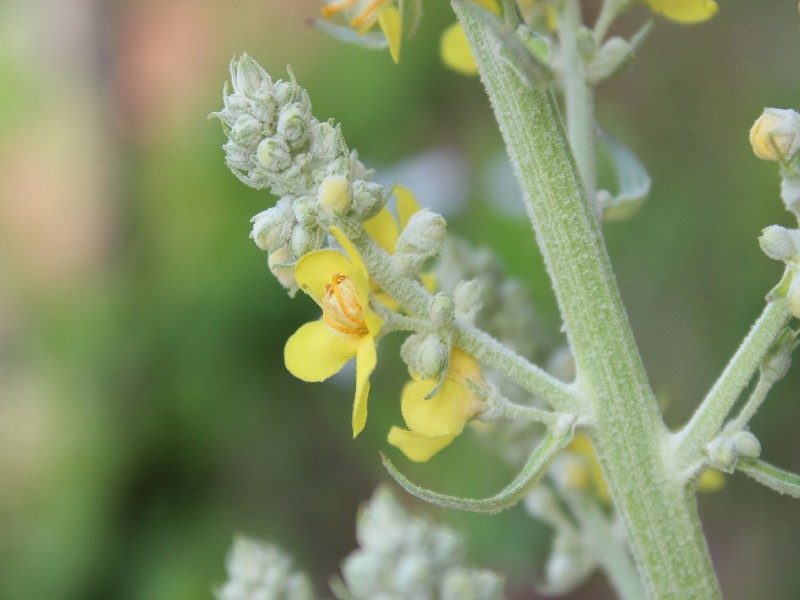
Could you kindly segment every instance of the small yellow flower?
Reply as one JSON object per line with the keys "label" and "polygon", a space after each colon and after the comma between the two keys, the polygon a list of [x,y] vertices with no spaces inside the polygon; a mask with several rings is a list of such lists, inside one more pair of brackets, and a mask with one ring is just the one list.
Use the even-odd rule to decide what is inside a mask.
{"label": "small yellow flower", "polygon": [[366,33],[378,25],[384,34],[388,43],[391,56],[395,63],[399,63],[400,53],[400,46],[402,38],[402,19],[395,0],[333,0],[321,8],[322,16],[329,17],[342,13],[350,17],[349,26],[360,34]]}
{"label": "small yellow flower", "polygon": [[408,429],[392,427],[388,437],[388,442],[403,451],[409,459],[418,462],[424,462],[448,445],[462,432],[467,422],[484,410],[485,406],[483,402],[476,394],[468,382],[478,385],[483,383],[481,371],[474,358],[460,350],[454,349],[451,355],[450,366],[446,379],[438,393],[429,400],[424,399],[436,386],[435,380],[423,380],[416,377],[404,387],[401,399],[401,410]]}
{"label": "small yellow flower", "polygon": [[662,15],[667,18],[676,22],[684,24],[692,24],[704,22],[714,16],[718,9],[717,3],[713,0],[645,0],[652,11]]}
{"label": "small yellow flower", "polygon": [[367,401],[369,389],[369,377],[377,363],[375,339],[383,322],[369,307],[369,283],[367,271],[357,250],[341,231],[332,226],[331,231],[351,259],[336,250],[327,249],[311,252],[300,259],[295,266],[295,279],[300,288],[312,297],[322,310],[322,319],[302,326],[286,343],[284,354],[287,369],[298,378],[312,382],[323,381],[339,371],[352,358],[356,357],[356,386],[352,420],[353,437],[357,436],[364,428],[367,416]]}

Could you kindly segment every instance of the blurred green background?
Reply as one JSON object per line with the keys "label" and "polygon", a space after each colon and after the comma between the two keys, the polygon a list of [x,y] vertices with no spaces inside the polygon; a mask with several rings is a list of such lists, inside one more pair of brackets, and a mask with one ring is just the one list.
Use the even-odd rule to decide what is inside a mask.
{"label": "blurred green background", "polygon": [[[345,376],[325,384],[301,384],[282,365],[283,342],[317,311],[305,296],[290,301],[266,268],[266,258],[248,238],[249,218],[274,200],[239,183],[223,165],[221,127],[205,117],[218,108],[229,59],[245,50],[277,77],[290,62],[321,120],[335,116],[367,165],[387,169],[404,160],[412,189],[435,184],[406,161],[432,149],[442,150],[451,172],[422,202],[463,195],[460,202],[444,201],[450,227],[477,245],[494,245],[509,271],[529,285],[541,320],[543,345],[557,343],[559,322],[526,219],[507,209],[486,175],[501,146],[479,82],[447,72],[437,60],[438,35],[453,20],[446,2],[429,0],[419,33],[395,67],[386,53],[372,53],[335,43],[304,23],[318,12],[317,0],[40,0],[5,0],[0,6],[0,421],[0,596],[3,600],[200,599],[224,580],[223,559],[235,531],[275,540],[313,572],[320,589],[352,547],[356,508],[386,476],[376,455],[391,424],[400,424],[398,397],[404,374],[394,338],[382,343],[366,433],[351,441],[352,380]],[[753,321],[782,267],[761,254],[755,238],[767,224],[793,224],[779,201],[776,168],[753,158],[746,132],[765,105],[800,109],[800,18],[795,1],[722,2],[719,16],[701,27],[682,27],[660,20],[631,71],[599,91],[598,114],[603,126],[634,148],[653,176],[653,195],[634,221],[607,226],[608,245],[645,361],[673,427],[686,419]],[[704,522],[724,590],[730,598],[800,598],[798,505],[736,475],[720,493],[699,498]],[[438,514],[470,535],[473,562],[508,572],[510,598],[529,599],[548,547],[548,531],[516,509],[495,517]],[[426,466],[398,462],[416,481],[452,493],[486,495],[504,483],[509,471],[467,434]],[[779,384],[753,425],[768,461],[800,470],[800,367]],[[607,598],[611,593],[598,576],[576,598]],[[640,6],[620,24],[628,32],[649,16]]]}

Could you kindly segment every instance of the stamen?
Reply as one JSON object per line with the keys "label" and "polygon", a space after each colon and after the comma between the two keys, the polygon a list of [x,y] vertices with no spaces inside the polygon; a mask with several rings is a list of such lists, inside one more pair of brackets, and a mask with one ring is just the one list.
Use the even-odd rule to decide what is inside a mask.
{"label": "stamen", "polygon": [[374,0],[363,12],[351,21],[351,27],[358,27],[371,16],[374,11],[388,0]]}
{"label": "stamen", "polygon": [[325,5],[321,8],[321,12],[323,16],[328,17],[332,16],[332,15],[352,7],[355,4],[356,0],[340,0],[334,3]]}
{"label": "stamen", "polygon": [[331,286],[336,297],[339,302],[339,305],[345,315],[348,319],[361,325],[364,323],[358,319],[357,315],[353,315],[348,309],[346,302],[339,289],[339,284],[348,278],[339,274],[335,274],[332,280]]}
{"label": "stamen", "polygon": [[369,332],[366,326],[355,328],[350,328],[341,326],[332,319],[325,313],[323,311],[323,318],[328,325],[334,329],[343,333],[350,334],[365,335],[369,333]]}

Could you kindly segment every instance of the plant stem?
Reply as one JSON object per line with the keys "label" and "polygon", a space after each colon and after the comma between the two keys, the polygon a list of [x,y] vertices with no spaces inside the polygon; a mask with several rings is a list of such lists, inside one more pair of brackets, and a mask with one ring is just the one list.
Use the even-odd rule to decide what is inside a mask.
{"label": "plant stem", "polygon": [[593,91],[584,74],[583,63],[579,53],[577,34],[582,21],[580,4],[578,0],[564,0],[558,16],[558,33],[564,89],[564,96],[566,112],[567,136],[590,203],[594,206],[596,179],[596,155],[594,105]]}
{"label": "plant stem", "polygon": [[621,599],[626,600],[639,600],[645,596],[641,581],[631,558],[624,543],[615,532],[612,524],[603,512],[595,499],[585,494],[573,494],[566,496],[572,511],[586,534],[585,538],[591,545],[598,562],[602,565],[612,585]]}
{"label": "plant stem", "polygon": [[690,420],[674,437],[672,444],[676,467],[679,471],[694,463],[703,455],[705,446],[717,435],[729,413],[779,335],[783,332],[790,318],[787,300],[780,295],[767,303],[762,314],[753,326],[737,351]]}
{"label": "plant stem", "polygon": [[[496,370],[527,391],[543,399],[556,409],[563,412],[575,412],[580,404],[576,388],[559,380],[500,343],[491,336],[468,323],[456,319],[453,325],[455,332],[455,343],[486,366]],[[387,292],[418,318],[424,318],[428,315],[433,297],[420,283],[401,272],[393,264],[390,256],[366,234],[353,241],[366,264],[372,278]]]}
{"label": "plant stem", "polygon": [[720,594],[698,518],[694,498],[664,460],[663,449],[666,431],[646,375],[619,295],[599,228],[586,196],[551,93],[530,88],[500,59],[491,39],[467,2],[453,0],[453,7],[466,32],[509,153],[552,282],[576,362],[579,386],[590,401],[594,426],[588,429],[615,503],[624,520],[631,546],[648,595],[654,598],[718,598]]}
{"label": "plant stem", "polygon": [[735,433],[744,429],[763,403],[772,387],[773,387],[773,382],[762,375],[759,378],[755,388],[752,392],[743,408],[733,422],[726,426],[726,432]]}

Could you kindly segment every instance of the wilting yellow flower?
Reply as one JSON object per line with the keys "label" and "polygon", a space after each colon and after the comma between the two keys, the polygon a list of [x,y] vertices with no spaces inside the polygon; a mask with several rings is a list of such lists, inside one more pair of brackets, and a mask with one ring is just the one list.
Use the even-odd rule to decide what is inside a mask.
{"label": "wilting yellow flower", "polygon": [[350,16],[349,26],[362,35],[378,25],[386,37],[391,55],[395,63],[399,62],[400,54],[400,46],[402,38],[402,21],[400,13],[396,5],[396,0],[332,0],[322,7],[321,11],[324,17],[330,17],[338,13],[343,13]]}
{"label": "wilting yellow flower", "polygon": [[350,261],[340,252],[330,249],[311,252],[300,259],[295,266],[295,278],[299,287],[313,298],[322,310],[322,319],[302,326],[286,343],[284,354],[287,369],[298,378],[312,382],[323,381],[339,371],[352,358],[356,357],[356,386],[352,420],[353,437],[357,436],[366,424],[369,377],[376,364],[375,338],[383,322],[369,307],[369,283],[367,271],[357,250],[341,231],[332,226],[331,232],[349,255]]}
{"label": "wilting yellow flower", "polygon": [[448,445],[462,432],[467,422],[484,410],[485,406],[468,382],[478,385],[483,383],[480,368],[474,358],[460,350],[454,349],[451,354],[450,365],[446,379],[438,393],[428,401],[424,398],[436,387],[436,381],[415,378],[404,387],[401,399],[401,410],[408,429],[392,427],[388,437],[388,442],[403,451],[409,459],[418,462],[424,462]]}
{"label": "wilting yellow flower", "polygon": [[645,0],[651,10],[664,16],[669,19],[682,24],[693,24],[702,22],[707,20],[716,14],[718,7],[714,0]]}

